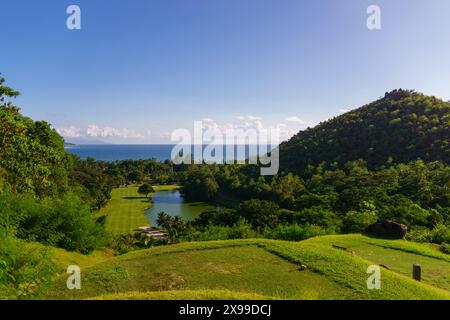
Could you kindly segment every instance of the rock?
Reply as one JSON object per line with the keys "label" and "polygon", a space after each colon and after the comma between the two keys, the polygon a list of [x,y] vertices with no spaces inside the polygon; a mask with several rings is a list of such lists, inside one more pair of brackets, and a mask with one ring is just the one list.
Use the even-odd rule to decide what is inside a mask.
{"label": "rock", "polygon": [[377,236],[390,238],[395,239],[403,239],[405,236],[408,230],[406,225],[397,223],[393,221],[380,219],[375,223],[366,228],[365,232]]}

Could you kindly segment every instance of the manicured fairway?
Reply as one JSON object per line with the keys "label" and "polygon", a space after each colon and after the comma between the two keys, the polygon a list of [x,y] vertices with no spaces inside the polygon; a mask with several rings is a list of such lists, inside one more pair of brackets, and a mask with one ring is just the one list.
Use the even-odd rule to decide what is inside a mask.
{"label": "manicured fairway", "polygon": [[116,234],[124,234],[132,232],[139,227],[148,225],[148,221],[143,211],[151,205],[151,202],[146,198],[137,193],[138,186],[131,186],[129,187],[125,187],[117,188],[112,191],[112,198],[107,205],[107,206],[100,210],[99,216],[106,216],[105,226],[107,231]]}
{"label": "manicured fairway", "polygon": [[[152,204],[149,199],[137,193],[138,186],[130,186],[128,187],[121,187],[112,190],[112,198],[109,202],[106,207],[102,208],[98,214],[98,216],[106,216],[105,226],[107,231],[113,234],[126,234],[134,231],[141,226],[149,226],[148,218],[144,215],[144,211],[149,208]],[[153,186],[155,191],[170,191],[180,188],[176,185],[163,185],[159,186]]]}

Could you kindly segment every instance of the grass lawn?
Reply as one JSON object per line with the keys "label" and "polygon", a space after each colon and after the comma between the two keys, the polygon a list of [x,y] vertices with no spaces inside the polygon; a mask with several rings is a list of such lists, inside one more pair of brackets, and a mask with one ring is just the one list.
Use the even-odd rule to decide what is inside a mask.
{"label": "grass lawn", "polygon": [[245,246],[241,247],[221,248],[211,250],[204,250],[186,251],[173,254],[166,254],[139,259],[132,259],[124,261],[110,261],[95,268],[86,269],[83,275],[83,289],[76,292],[70,292],[64,288],[64,282],[61,293],[68,293],[72,297],[85,298],[117,292],[133,291],[138,292],[153,291],[194,290],[229,290],[280,298],[325,299],[330,297],[328,293],[342,290],[342,295],[346,290],[327,278],[310,271],[300,271],[297,265],[288,262],[256,246]]}
{"label": "grass lawn", "polygon": [[344,236],[330,236],[322,237],[320,241],[323,243],[333,244],[345,247],[353,251],[359,256],[378,264],[382,264],[392,270],[408,277],[412,276],[412,265],[416,263],[420,264],[422,268],[422,281],[431,285],[445,289],[450,291],[450,256],[439,252],[428,245],[408,242],[403,240],[384,240],[371,238],[359,235],[350,236],[346,235]]}
{"label": "grass lawn", "polygon": [[148,199],[142,196],[137,193],[138,186],[131,186],[118,188],[112,190],[112,198],[104,208],[102,208],[98,214],[100,216],[106,216],[105,225],[107,231],[113,234],[124,234],[132,232],[139,227],[149,225],[148,221],[144,213],[145,209],[151,206],[151,204]]}
{"label": "grass lawn", "polygon": [[[130,186],[112,189],[112,198],[105,207],[99,211],[98,216],[106,216],[105,226],[107,231],[113,234],[126,234],[132,232],[142,226],[148,226],[149,222],[147,218],[144,214],[144,211],[149,208],[152,204],[148,199],[137,193],[138,186]],[[155,191],[168,191],[178,189],[179,185],[163,185],[159,186],[154,186]]]}
{"label": "grass lawn", "polygon": [[[50,299],[81,299],[85,298],[122,299],[182,299],[208,297],[213,299],[233,296],[237,299],[241,298],[308,299],[450,299],[450,292],[445,289],[445,275],[433,282],[429,280],[431,274],[445,274],[450,268],[450,261],[435,249],[415,243],[379,240],[357,235],[318,237],[299,242],[291,242],[261,239],[197,242],[193,242],[136,251],[83,268],[82,290],[66,290],[65,275],[58,279],[46,296]],[[414,281],[406,271],[407,266],[402,267],[403,262],[395,264],[391,261],[428,258],[422,261],[424,267],[434,266],[424,274],[425,281],[421,283]],[[387,264],[392,270],[381,269],[381,290],[367,290],[367,266],[379,263]],[[399,248],[395,249],[388,248],[384,255],[380,251],[373,249],[374,243],[386,245]],[[332,248],[332,244],[348,246],[355,254]],[[300,270],[302,264],[307,266],[307,270]]]}

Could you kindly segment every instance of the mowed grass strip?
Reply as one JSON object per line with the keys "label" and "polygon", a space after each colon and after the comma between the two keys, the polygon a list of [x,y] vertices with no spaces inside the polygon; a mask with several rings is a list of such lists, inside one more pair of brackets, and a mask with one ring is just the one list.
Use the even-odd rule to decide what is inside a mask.
{"label": "mowed grass strip", "polygon": [[144,215],[144,211],[152,205],[149,199],[137,193],[138,187],[136,186],[130,186],[128,187],[122,187],[113,189],[111,194],[112,198],[104,208],[102,208],[98,214],[100,216],[106,216],[105,226],[107,231],[113,234],[125,234],[130,233],[142,226],[149,226],[148,218]]}

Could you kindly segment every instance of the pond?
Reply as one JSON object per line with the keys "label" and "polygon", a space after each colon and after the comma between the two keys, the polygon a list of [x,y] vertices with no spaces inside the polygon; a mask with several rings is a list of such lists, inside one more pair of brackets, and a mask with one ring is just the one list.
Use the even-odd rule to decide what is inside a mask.
{"label": "pond", "polygon": [[152,197],[153,205],[145,213],[151,226],[157,226],[157,217],[159,213],[163,211],[172,216],[178,216],[185,221],[189,221],[194,219],[199,216],[201,212],[214,208],[214,206],[203,202],[187,202],[182,196],[179,190],[166,191],[156,191]]}

